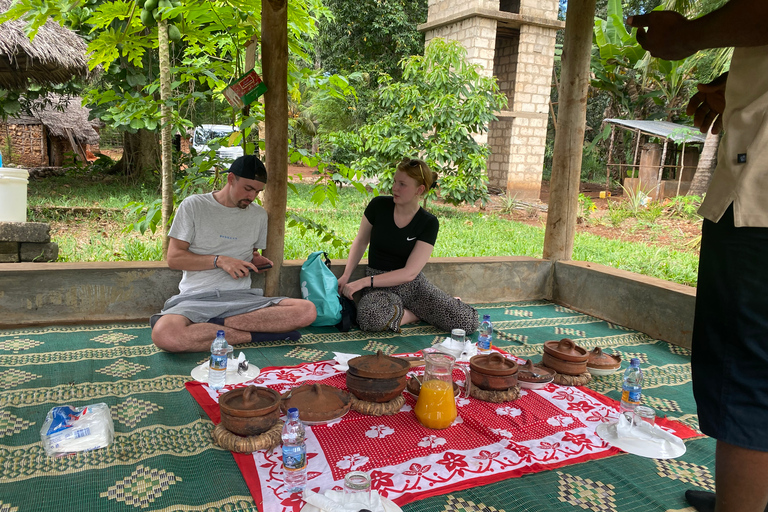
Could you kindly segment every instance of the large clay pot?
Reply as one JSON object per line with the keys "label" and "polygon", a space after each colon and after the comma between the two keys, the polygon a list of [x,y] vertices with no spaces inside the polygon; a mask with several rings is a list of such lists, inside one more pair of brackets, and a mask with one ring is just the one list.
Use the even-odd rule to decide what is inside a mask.
{"label": "large clay pot", "polygon": [[558,373],[570,375],[581,375],[587,371],[586,365],[586,361],[580,362],[567,361],[557,358],[546,352],[542,355],[542,362],[545,366],[554,370]]}
{"label": "large clay pot", "polygon": [[564,338],[558,341],[546,341],[544,344],[544,353],[563,361],[568,361],[580,363],[588,361],[589,355],[586,349],[578,346],[570,339]]}
{"label": "large clay pot", "polygon": [[388,402],[401,394],[406,385],[406,374],[400,377],[385,379],[360,377],[348,371],[346,374],[346,385],[350,392],[359,399],[363,401],[381,403]]}
{"label": "large clay pot", "polygon": [[517,363],[496,352],[486,355],[479,355],[475,356],[470,359],[471,378],[472,384],[484,390],[507,390],[517,385],[518,380],[517,375],[518,367]]}
{"label": "large clay pot", "polygon": [[267,431],[278,421],[280,413],[280,393],[265,387],[248,386],[243,388],[238,388],[222,394],[219,398],[219,404],[222,425],[230,432],[244,436],[251,436],[260,434]]}
{"label": "large clay pot", "polygon": [[406,375],[411,368],[409,361],[399,358],[386,355],[379,350],[376,354],[372,355],[359,356],[349,360],[348,365],[349,366],[348,373],[361,377],[376,379],[395,379]]}

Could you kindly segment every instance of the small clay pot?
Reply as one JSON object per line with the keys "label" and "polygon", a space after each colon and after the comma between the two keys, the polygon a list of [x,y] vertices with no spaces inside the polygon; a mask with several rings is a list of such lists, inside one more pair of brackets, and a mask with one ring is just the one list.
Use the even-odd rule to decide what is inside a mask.
{"label": "small clay pot", "polygon": [[580,375],[586,372],[586,361],[580,362],[566,361],[555,357],[546,352],[542,355],[542,362],[545,366],[554,370],[558,373],[569,375]]}
{"label": "small clay pot", "polygon": [[579,363],[588,361],[589,355],[587,350],[576,345],[571,339],[564,338],[558,341],[546,341],[544,344],[544,353],[548,354],[563,361],[570,361]]}
{"label": "small clay pot", "polygon": [[377,379],[362,377],[346,372],[346,385],[350,392],[359,399],[363,401],[381,403],[388,402],[400,395],[405,388],[407,376],[405,375],[396,378],[386,379]]}
{"label": "small clay pot", "polygon": [[486,355],[480,355],[470,358],[471,380],[472,384],[484,390],[508,390],[517,384],[518,379],[517,375],[518,367],[517,363],[496,352]]}
{"label": "small clay pot", "polygon": [[221,417],[221,422],[225,429],[233,433],[244,436],[254,436],[267,431],[278,421],[280,413],[280,395],[277,391],[264,387],[248,386],[243,388],[238,388],[223,394],[219,397],[219,405]]}
{"label": "small clay pot", "polygon": [[587,363],[587,367],[590,368],[610,370],[618,369],[621,365],[621,357],[617,354],[610,355],[602,351],[601,347],[595,347],[589,354],[589,358]]}
{"label": "small clay pot", "polygon": [[347,413],[351,406],[351,395],[347,392],[333,386],[315,383],[302,385],[293,388],[285,392],[282,397],[281,408],[285,413],[290,408],[295,407],[299,409],[299,418],[304,422],[319,422],[330,421],[341,417]]}
{"label": "small clay pot", "polygon": [[348,361],[348,373],[361,377],[375,379],[394,379],[405,376],[411,368],[409,361],[399,358],[386,355],[379,350],[376,354],[372,355],[358,356]]}

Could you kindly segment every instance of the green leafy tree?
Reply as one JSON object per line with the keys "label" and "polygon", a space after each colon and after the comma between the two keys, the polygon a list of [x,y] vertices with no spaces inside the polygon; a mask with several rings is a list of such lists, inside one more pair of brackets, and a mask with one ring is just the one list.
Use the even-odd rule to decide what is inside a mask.
{"label": "green leafy tree", "polygon": [[402,81],[397,81],[385,74],[381,76],[378,99],[381,115],[357,131],[337,134],[335,141],[354,149],[358,156],[352,167],[380,177],[385,188],[390,184],[396,162],[406,156],[419,155],[440,175],[439,183],[442,199],[454,204],[479,201],[484,204],[488,200],[486,165],[490,150],[487,145],[478,143],[472,135],[486,132],[491,121],[496,119],[494,112],[503,109],[507,103],[506,96],[500,92],[495,78],[480,75],[479,65],[467,63],[465,50],[458,42],[435,39],[426,47],[424,56],[412,56],[402,61]]}

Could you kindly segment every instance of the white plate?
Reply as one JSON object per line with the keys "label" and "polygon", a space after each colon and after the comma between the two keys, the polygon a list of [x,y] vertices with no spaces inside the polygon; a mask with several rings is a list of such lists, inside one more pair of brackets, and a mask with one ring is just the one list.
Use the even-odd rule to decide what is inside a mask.
{"label": "white plate", "polygon": [[[380,497],[381,501],[383,507],[385,512],[402,512],[402,509],[389,499],[384,497]],[[299,512],[325,512],[314,505],[307,503],[305,504]]]}
{"label": "white plate", "polygon": [[617,423],[602,423],[596,429],[596,434],[610,444],[626,452],[643,457],[657,459],[672,459],[682,456],[686,451],[686,447],[681,439],[671,434],[674,440],[664,443],[657,443],[638,439],[624,438],[619,439],[617,433]]}
{"label": "white plate", "polygon": [[[241,375],[237,373],[236,369],[228,370],[226,376],[226,385],[235,385],[244,383],[254,379],[260,374],[260,369],[254,365],[250,364],[248,370]],[[202,382],[207,384],[208,380],[209,365],[209,361],[207,361],[202,364],[194,368],[191,372],[191,376],[197,381]]]}
{"label": "white plate", "polygon": [[547,381],[541,382],[529,382],[518,379],[518,383],[521,388],[533,390],[541,389],[551,383],[554,379],[554,378]]}
{"label": "white plate", "polygon": [[610,375],[620,370],[620,367],[615,369],[605,369],[593,368],[587,367],[588,372],[593,375],[596,376],[605,376]]}

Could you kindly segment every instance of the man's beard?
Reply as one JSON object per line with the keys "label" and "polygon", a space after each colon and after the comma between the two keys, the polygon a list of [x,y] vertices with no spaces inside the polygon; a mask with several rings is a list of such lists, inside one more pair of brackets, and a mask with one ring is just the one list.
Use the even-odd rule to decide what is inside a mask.
{"label": "man's beard", "polygon": [[241,209],[247,209],[248,207],[251,203],[251,201],[247,200],[241,200],[237,202],[237,207]]}

